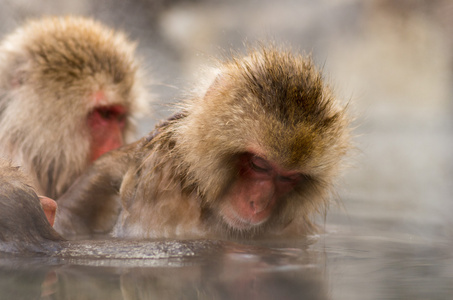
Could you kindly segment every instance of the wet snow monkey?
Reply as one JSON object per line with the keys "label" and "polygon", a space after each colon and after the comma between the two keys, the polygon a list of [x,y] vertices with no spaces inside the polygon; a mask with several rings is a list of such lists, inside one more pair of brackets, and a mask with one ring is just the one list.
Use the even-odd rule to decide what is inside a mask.
{"label": "wet snow monkey", "polygon": [[182,102],[180,112],[159,124],[149,136],[104,155],[87,170],[58,202],[61,209],[57,212],[55,229],[66,236],[110,231],[115,237],[145,238],[180,237],[235,237],[246,238],[274,236],[303,235],[314,231],[313,216],[326,210],[331,195],[333,183],[350,145],[349,119],[342,104],[337,100],[310,58],[271,46],[262,46],[250,50],[246,57],[235,57],[219,65],[214,78],[206,89]]}

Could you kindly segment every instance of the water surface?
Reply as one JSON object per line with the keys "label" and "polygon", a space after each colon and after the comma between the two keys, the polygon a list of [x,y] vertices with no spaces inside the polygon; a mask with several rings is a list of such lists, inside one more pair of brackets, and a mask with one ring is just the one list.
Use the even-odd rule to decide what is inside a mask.
{"label": "water surface", "polygon": [[145,258],[116,259],[112,258],[98,259],[76,258],[67,259],[47,258],[0,258],[0,299],[250,299],[447,299],[453,293],[451,243],[439,240],[427,240],[413,236],[380,236],[344,234],[336,228],[337,232],[297,240],[261,241],[250,244],[222,241],[203,241],[189,242],[179,241],[149,242],[149,255]]}

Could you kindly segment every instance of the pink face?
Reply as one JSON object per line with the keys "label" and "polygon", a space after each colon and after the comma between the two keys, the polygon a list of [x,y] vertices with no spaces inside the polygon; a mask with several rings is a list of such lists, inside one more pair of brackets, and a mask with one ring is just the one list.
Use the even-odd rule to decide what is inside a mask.
{"label": "pink face", "polygon": [[232,227],[238,229],[246,229],[260,224],[264,222],[269,218],[279,202],[284,196],[294,189],[303,177],[301,173],[293,171],[287,171],[267,160],[251,153],[246,153],[240,156],[238,166],[239,173],[238,177],[227,194],[221,212],[223,219]]}
{"label": "pink face", "polygon": [[94,161],[103,154],[119,147],[123,145],[123,132],[127,115],[127,111],[122,105],[113,105],[109,106],[101,106],[94,109],[88,117],[88,125],[90,129],[92,141],[91,148],[91,154],[90,161]]}

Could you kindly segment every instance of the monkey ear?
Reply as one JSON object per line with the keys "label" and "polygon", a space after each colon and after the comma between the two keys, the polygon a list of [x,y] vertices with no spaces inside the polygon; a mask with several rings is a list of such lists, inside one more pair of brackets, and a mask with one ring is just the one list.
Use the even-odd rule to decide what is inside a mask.
{"label": "monkey ear", "polygon": [[57,203],[53,199],[46,197],[42,196],[38,196],[42,207],[46,216],[46,217],[52,227],[54,224],[57,207]]}

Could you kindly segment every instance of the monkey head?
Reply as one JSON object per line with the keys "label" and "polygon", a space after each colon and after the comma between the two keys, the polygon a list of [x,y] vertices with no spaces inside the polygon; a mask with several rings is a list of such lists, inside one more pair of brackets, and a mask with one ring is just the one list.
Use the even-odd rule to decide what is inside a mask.
{"label": "monkey head", "polygon": [[204,95],[193,98],[185,104],[186,118],[177,127],[178,142],[174,149],[181,154],[188,176],[188,184],[195,184],[201,197],[203,210],[207,221],[218,225],[221,230],[240,235],[256,235],[273,230],[280,231],[296,223],[311,228],[310,216],[326,209],[334,176],[341,164],[341,159],[350,147],[348,121],[345,110],[335,98],[309,57],[296,56],[287,51],[263,47],[253,51],[245,58],[236,58],[222,65],[216,78]]}
{"label": "monkey head", "polygon": [[36,172],[37,191],[53,198],[59,196],[78,175],[93,161],[106,152],[122,145],[125,139],[129,138],[133,130],[133,115],[145,107],[144,94],[137,62],[134,56],[135,44],[130,42],[124,34],[112,30],[90,19],[75,17],[57,18],[57,16],[29,22],[5,38],[0,45],[0,71],[2,75],[0,83],[0,138],[4,152],[30,173]]}

